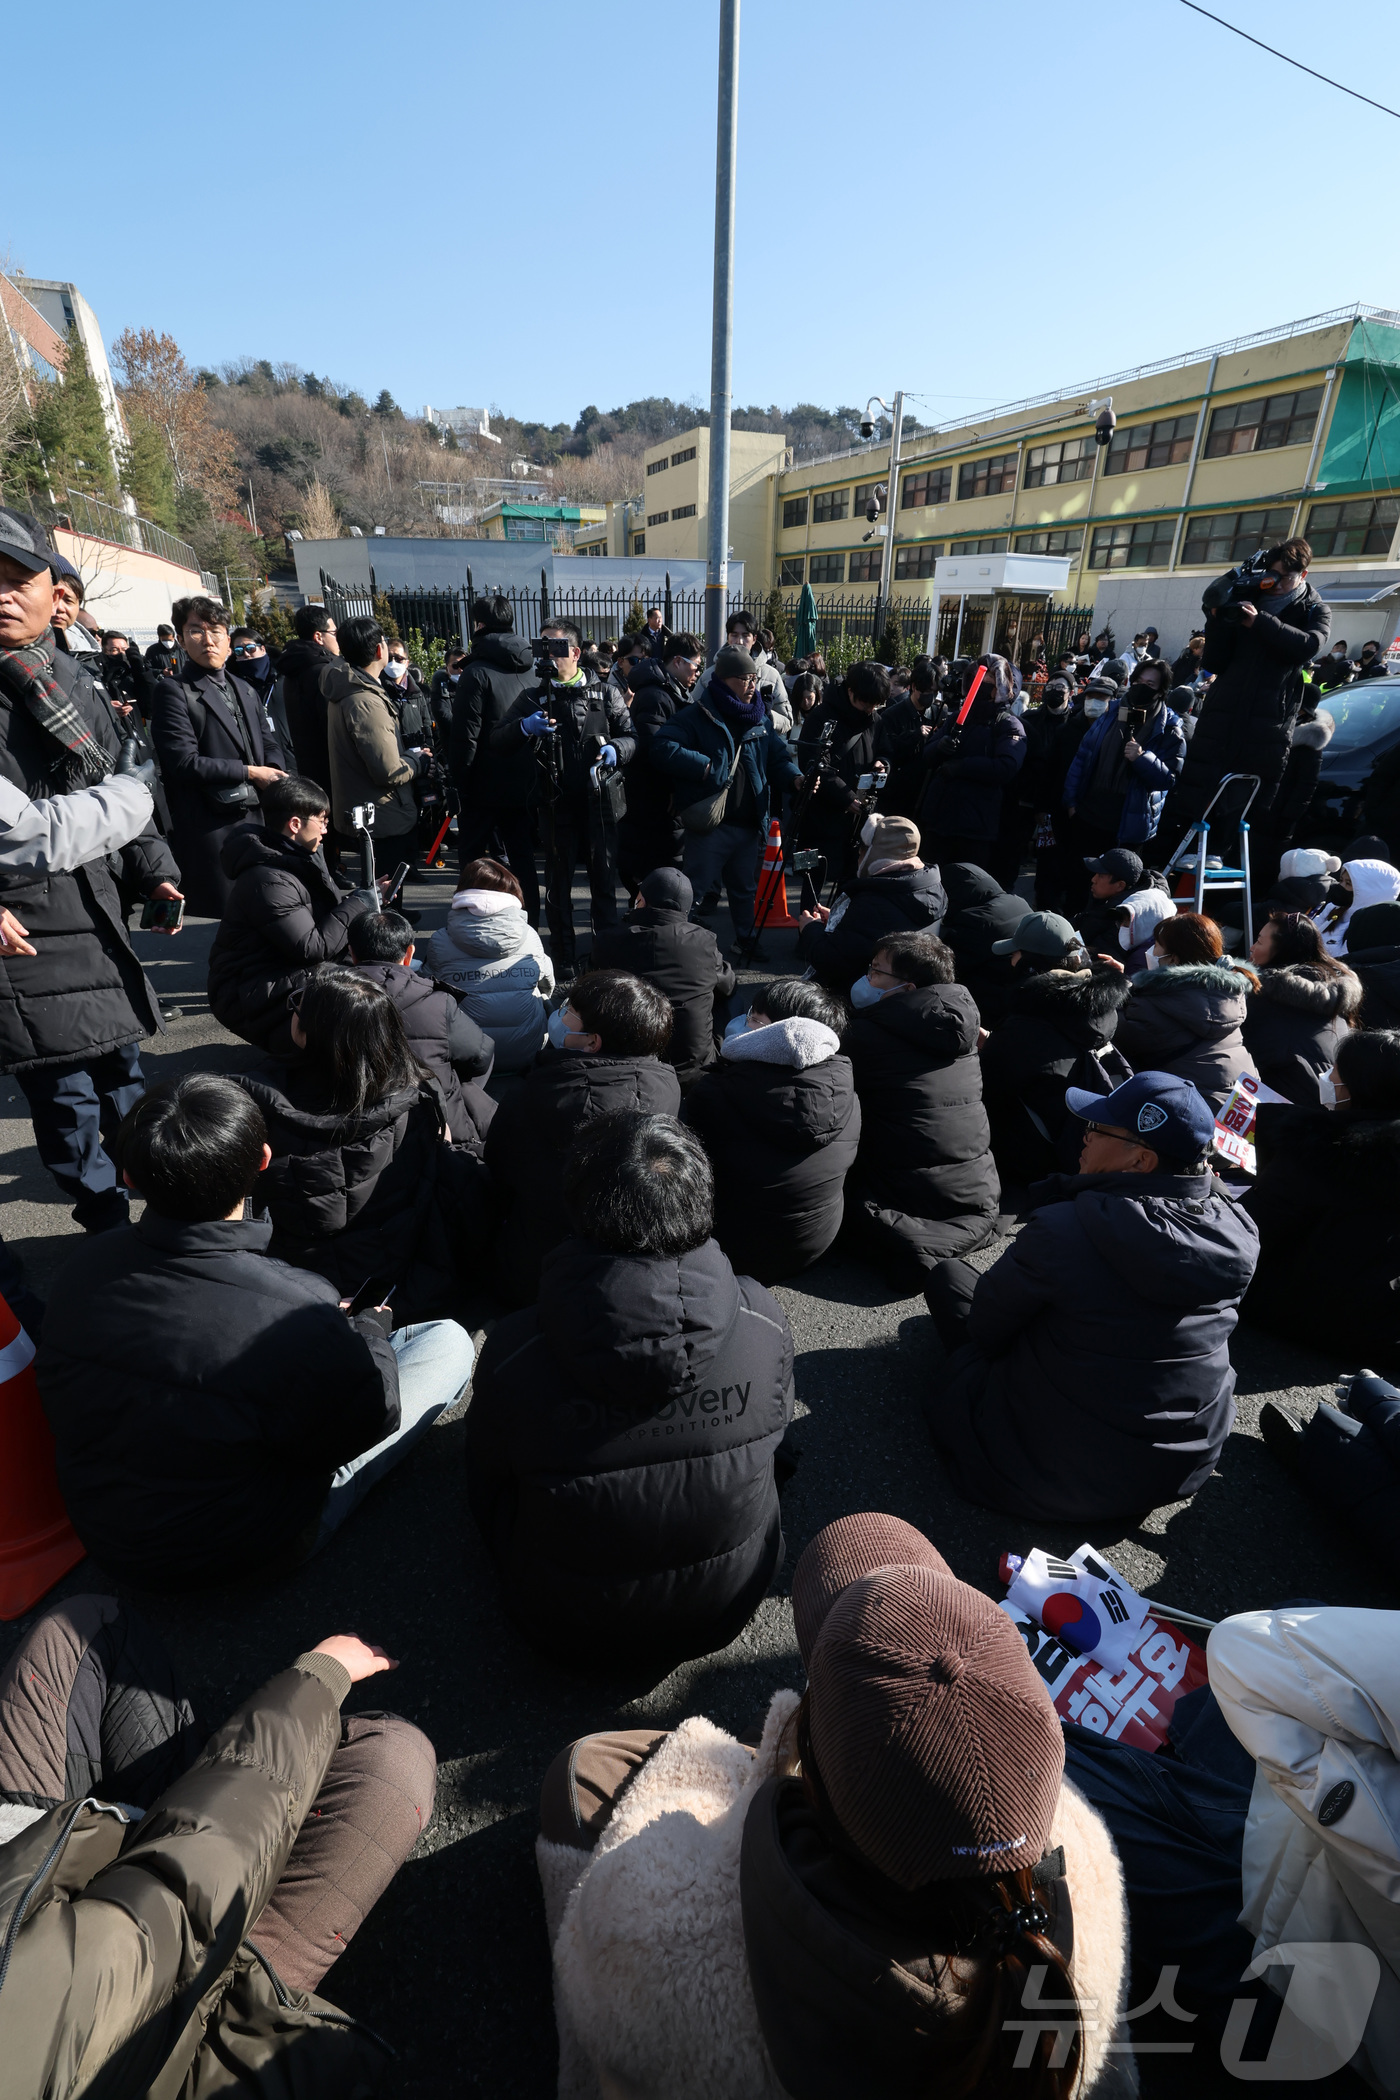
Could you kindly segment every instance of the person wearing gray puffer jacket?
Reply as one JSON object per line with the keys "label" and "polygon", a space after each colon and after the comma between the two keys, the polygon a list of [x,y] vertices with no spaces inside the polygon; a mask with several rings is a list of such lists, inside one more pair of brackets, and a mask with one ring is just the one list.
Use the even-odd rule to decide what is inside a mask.
{"label": "person wearing gray puffer jacket", "polygon": [[494,1041],[496,1074],[527,1072],[545,1040],[548,998],[555,988],[554,971],[537,931],[528,923],[519,882],[502,863],[483,858],[469,863],[462,873],[462,886],[453,897],[446,922],[429,941],[424,959],[429,976],[458,994],[463,1011]]}
{"label": "person wearing gray puffer jacket", "polygon": [[[1167,1072],[1190,1082],[1219,1111],[1240,1073],[1254,1071],[1254,1059],[1246,1047],[1242,1031],[1255,978],[1220,961],[1177,963],[1168,961],[1133,978],[1130,998],[1119,1014],[1115,1045],[1135,1071]],[[1159,935],[1168,933],[1173,921],[1159,928]]]}

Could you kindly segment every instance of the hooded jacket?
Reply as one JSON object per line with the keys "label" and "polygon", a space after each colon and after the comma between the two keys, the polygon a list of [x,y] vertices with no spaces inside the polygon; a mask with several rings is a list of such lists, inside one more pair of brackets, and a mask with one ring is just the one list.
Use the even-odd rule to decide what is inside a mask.
{"label": "hooded jacket", "polygon": [[1066,1086],[1097,1086],[1106,1093],[1130,1072],[1114,1053],[1116,1032],[1130,989],[1125,976],[1103,968],[1077,972],[1059,969],[1024,976],[1015,984],[1007,1013],[995,1026],[981,1053],[983,1097],[990,1125],[992,1148],[1002,1181],[1028,1184],[1057,1169],[1073,1170],[1083,1128],[1064,1103]]}
{"label": "hooded jacket", "polygon": [[1259,1267],[1242,1311],[1251,1322],[1323,1352],[1339,1368],[1374,1367],[1392,1377],[1400,1373],[1400,1229],[1397,1225],[1395,1193],[1400,1178],[1400,1119],[1378,1116],[1347,1102],[1334,1110],[1299,1107],[1257,1119],[1257,1178],[1242,1200],[1259,1230]]}
{"label": "hooded jacket", "polygon": [[1025,900],[1008,891],[974,862],[940,863],[940,878],[949,903],[939,935],[954,953],[957,979],[972,991],[985,1026],[991,1027],[1004,1012],[1011,993],[1015,974],[1007,958],[992,955],[992,944],[1013,935],[1025,914]]}
{"label": "hooded jacket", "polygon": [[1147,957],[1154,948],[1157,926],[1176,915],[1176,904],[1163,887],[1149,886],[1118,899],[1115,909],[1129,912],[1128,924],[1117,927],[1116,942],[1107,945],[1105,951],[1122,959],[1127,974],[1132,977],[1148,969]]}
{"label": "hooded jacket", "polygon": [[[1183,767],[1186,745],[1179,717],[1161,701],[1149,711],[1148,721],[1140,737],[1140,756],[1126,765],[1128,780],[1115,835],[1120,842],[1132,844],[1154,838],[1167,797]],[[1110,705],[1105,714],[1092,723],[1080,742],[1064,778],[1063,799],[1067,808],[1078,810],[1093,792],[1100,755],[1109,737],[1123,737],[1119,718],[1131,703],[1131,691]]]}
{"label": "hooded jacket", "polygon": [[1294,722],[1303,697],[1303,667],[1326,646],[1332,612],[1311,585],[1305,584],[1300,596],[1276,613],[1260,608],[1249,626],[1216,609],[1207,613],[1201,667],[1216,674],[1201,705],[1181,776],[1172,816],[1197,821],[1224,776],[1231,773],[1258,773],[1262,784],[1250,815],[1257,825],[1271,806],[1287,761]]}
{"label": "hooded jacket", "polygon": [[773,795],[800,782],[801,772],[793,752],[767,716],[746,729],[736,729],[722,719],[709,703],[693,698],[668,721],[657,725],[650,750],[656,767],[670,779],[676,810],[714,795],[731,780],[736,765],[745,768],[756,828],[764,834],[771,816]]}
{"label": "hooded jacket", "polygon": [[659,763],[655,749],[656,737],[688,703],[688,695],[669,677],[660,661],[640,660],[631,672],[629,711],[637,739],[636,753],[627,774],[628,811],[622,827],[624,838],[630,835],[652,836],[660,833],[669,834],[673,826],[672,799],[673,780]]}
{"label": "hooded jacket", "polygon": [[947,910],[947,899],[937,867],[899,864],[876,873],[858,874],[848,883],[825,925],[809,924],[798,936],[798,954],[812,966],[818,981],[845,996],[868,967],[879,939],[893,933],[930,932],[937,936]]}
{"label": "hooded jacket", "polygon": [[796,749],[803,773],[811,773],[820,755],[822,762],[821,777],[809,804],[801,840],[839,835],[844,842],[851,813],[855,810],[859,778],[870,772],[877,758],[887,757],[883,708],[872,711],[855,707],[840,690],[813,709],[803,721]]}
{"label": "hooded jacket", "polygon": [[537,931],[529,925],[523,906],[504,892],[465,890],[454,895],[444,925],[433,934],[426,949],[426,965],[432,976],[457,994],[467,1015],[495,1042],[496,1072],[513,1073],[527,1071],[545,1040],[548,998],[554,989],[554,973]]}
{"label": "hooded jacket", "polygon": [[1258,991],[1249,993],[1242,1033],[1251,1068],[1266,1085],[1299,1106],[1319,1106],[1318,1080],[1332,1069],[1341,1033],[1355,1022],[1361,1008],[1362,986],[1350,969],[1333,975],[1312,964],[1292,964],[1262,971]]}
{"label": "hooded jacket", "polygon": [[[1234,1735],[1257,1763],[1242,1849],[1243,1925],[1255,1935],[1255,1957],[1305,1941],[1375,1955],[1376,1977],[1352,2069],[1377,2093],[1400,2093],[1400,1924],[1394,1895],[1400,1872],[1400,1687],[1391,1611],[1295,1606],[1229,1618],[1210,1634],[1207,1651],[1210,1687]],[[1334,1995],[1290,1993],[1305,2026],[1311,2012],[1327,2020]]]}
{"label": "hooded jacket", "polygon": [[65,1501],[83,1543],[119,1581],[163,1591],[205,1586],[270,1571],[290,1558],[297,1542],[319,1516],[335,1469],[392,1433],[399,1423],[398,1373],[393,1351],[372,1319],[346,1320],[331,1283],[268,1256],[272,1227],[267,1221],[181,1222],[147,1209],[136,1225],[89,1238],[53,1284],[36,1369]]}
{"label": "hooded jacket", "polygon": [[[618,925],[595,933],[589,967],[622,969],[652,984],[668,998],[673,1010],[673,1029],[664,1055],[685,1085],[715,1061],[716,1000],[732,996],[736,981],[733,968],[723,960],[715,934],[693,921],[679,903],[673,910],[647,904],[630,910]],[[690,893],[691,885],[678,874],[677,879]]]}
{"label": "hooded jacket", "polygon": [[858,1156],[847,1183],[852,1215],[887,1259],[929,1270],[937,1261],[971,1252],[990,1238],[1000,1202],[1000,1185],[990,1148],[990,1129],[982,1098],[982,1072],[977,1051],[979,1016],[970,992],[958,984],[936,984],[890,994],[855,1016],[843,1042],[853,1068],[862,1121]]}
{"label": "hooded jacket", "polygon": [[1217,1110],[1222,1107],[1239,1073],[1255,1069],[1242,1033],[1251,989],[1250,979],[1222,963],[1165,965],[1132,977],[1130,998],[1120,1013],[1115,1043],[1135,1071],[1163,1071],[1189,1081]]}
{"label": "hooded jacket", "polygon": [[929,1426],[959,1491],[980,1502],[1028,1517],[1077,1523],[1140,1512],[1192,1495],[1210,1475],[1233,1423],[1235,1374],[1227,1346],[1260,1251],[1255,1225],[1205,1172],[1169,1171],[1055,1176],[1033,1190],[1034,1213],[1006,1253],[980,1278],[972,1301],[967,1346],[950,1357],[928,1405]]}
{"label": "hooded jacket", "polygon": [[[604,2090],[649,2100],[704,2094],[752,2100],[910,2100],[939,2090],[927,2050],[933,2023],[952,2014],[953,1974],[933,1980],[900,1925],[854,1904],[842,1864],[815,1828],[798,1780],[779,1776],[799,1701],[786,1689],[773,1697],[756,1753],[701,1716],[682,1721],[635,1774],[591,1852],[539,1840],[537,1856],[552,1947],[563,2100]],[[1095,1811],[1066,1780],[1050,1823],[1050,1844],[1062,1847],[1074,1925],[1073,1979],[1082,2001],[1098,2010],[1085,2029],[1084,2093],[1127,2094],[1136,2082],[1113,2083],[1123,2059],[1107,2053],[1128,1969],[1123,1877],[1108,1831]]]}
{"label": "hooded jacket", "polygon": [[389,1277],[397,1286],[393,1307],[396,1326],[455,1314],[469,1261],[482,1252],[489,1203],[481,1163],[466,1149],[445,1143],[446,1109],[436,1082],[428,1076],[354,1115],[330,1109],[324,1083],[305,1066],[234,1075],[256,1101],[265,1119],[274,1160],[259,1181],[258,1199],[272,1224],[271,1252],[298,1267],[315,1270],[335,1284],[341,1297],[352,1297],[370,1277]]}
{"label": "hooded jacket", "polygon": [[493,1070],[494,1046],[489,1036],[463,1011],[454,992],[436,983],[427,971],[390,961],[368,961],[351,965],[356,974],[382,987],[399,1011],[412,1054],[437,1080],[453,1142],[479,1151],[497,1105],[483,1089]]}
{"label": "hooded jacket", "polygon": [[52,1807],[0,1850],[0,1931],[8,1953],[0,1988],[5,2047],[0,2062],[0,2097],[12,2100],[51,2094],[172,2095],[239,2092],[250,2100],[339,2100],[376,2091],[391,2067],[388,2045],[321,1998],[283,1985],[246,1940],[271,1898],[341,1740],[340,1705],[350,1688],[349,1674],[333,1657],[312,1651],[272,1678],[217,1731],[188,1771],[167,1786],[143,1820],[91,1796]]}
{"label": "hooded jacket", "polygon": [[654,1056],[615,1057],[549,1050],[500,1106],[487,1135],[485,1155],[498,1209],[496,1257],[499,1294],[512,1306],[532,1303],[538,1293],[544,1256],[569,1234],[562,1201],[562,1170],[565,1154],[585,1122],[622,1109],[677,1116],[680,1110],[680,1087],[674,1068]]}
{"label": "hooded jacket", "polygon": [[211,1013],[225,1028],[268,1053],[291,1055],[289,998],[318,964],[347,959],[349,923],[367,910],[377,908],[365,891],[348,890],[330,874],[319,848],[314,854],[253,823],[232,830],[224,840],[220,861],[231,886],[209,957],[208,991]]}
{"label": "hooded jacket", "polygon": [[794,1412],[793,1341],[780,1305],[749,1278],[737,1278],[714,1240],[678,1258],[610,1254],[584,1239],[568,1238],[545,1256],[538,1307],[510,1315],[495,1326],[476,1369],[466,1428],[468,1500],[500,1577],[505,1607],[528,1637],[569,1661],[584,1657],[605,1665],[643,1657],[671,1663],[726,1646],[751,1615],[782,1560],[782,1532],[772,1460]]}
{"label": "hooded jacket", "polygon": [[831,1246],[842,1224],[844,1182],[857,1153],[862,1118],[849,1057],[839,1054],[839,1038],[821,1023],[791,1018],[725,1038],[718,1065],[699,1080],[687,1097],[683,1118],[701,1136],[715,1171],[715,1236],[739,1272],[769,1284],[808,1266]]}
{"label": "hooded jacket", "polygon": [[989,697],[983,688],[954,744],[955,709],[951,709],[925,746],[926,784],[916,819],[925,839],[941,834],[992,842],[999,836],[1003,793],[1013,785],[1024,761],[1027,743],[1021,722],[1011,711],[1010,685]]}
{"label": "hooded jacket", "polygon": [[1378,906],[1355,914],[1350,924],[1347,963],[1362,985],[1361,1025],[1370,1029],[1400,1027],[1400,906]]}
{"label": "hooded jacket", "polygon": [[373,672],[344,666],[345,676],[328,681],[328,734],[334,828],[343,839],[352,836],[351,808],[367,803],[375,806],[374,837],[400,839],[416,829],[418,815],[413,786],[418,774],[418,764],[402,750],[396,711]]}
{"label": "hooded jacket", "polygon": [[503,750],[494,749],[491,736],[511,712],[518,700],[536,685],[531,647],[523,637],[511,634],[475,635],[454,696],[449,752],[450,771],[464,807],[524,810],[536,775],[533,754],[528,740],[521,736]]}
{"label": "hooded jacket", "polygon": [[1352,883],[1351,902],[1324,906],[1316,916],[1324,948],[1332,955],[1339,958],[1347,955],[1349,928],[1353,915],[1374,906],[1400,900],[1400,870],[1386,862],[1372,859],[1359,859],[1346,862],[1346,871]]}

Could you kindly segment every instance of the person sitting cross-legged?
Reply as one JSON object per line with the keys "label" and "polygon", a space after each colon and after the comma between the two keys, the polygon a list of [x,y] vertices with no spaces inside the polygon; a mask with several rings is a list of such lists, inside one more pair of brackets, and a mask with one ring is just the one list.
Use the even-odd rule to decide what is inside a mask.
{"label": "person sitting cross-legged", "polygon": [[567,1660],[672,1662],[725,1647],[749,1619],[781,1564],[783,1541],[773,1461],[794,1412],[793,1340],[781,1307],[758,1283],[735,1273],[713,1238],[714,1176],[699,1140],[668,1115],[620,1110],[585,1123],[564,1161],[561,1209],[570,1235],[544,1257],[538,1305],[499,1321],[482,1351],[466,1425],[468,1500],[500,1579],[506,1609],[530,1640]]}
{"label": "person sitting cross-legged", "polygon": [[981,1277],[964,1261],[945,1261],[934,1270],[924,1293],[948,1358],[926,1405],[929,1428],[959,1490],[975,1501],[1030,1517],[1078,1522],[1141,1512],[1192,1495],[1209,1477],[1233,1423],[1235,1374],[1227,1347],[1260,1251],[1255,1224],[1214,1182],[1208,1165],[1215,1124],[1210,1106],[1188,1081],[1145,1071],[1104,1096],[1070,1087],[1067,1107],[1085,1123],[1079,1174],[1052,1176],[1032,1189],[1033,1215],[1006,1253]]}
{"label": "person sitting cross-legged", "polygon": [[263,1117],[246,1091],[224,1076],[195,1073],[150,1091],[124,1121],[118,1141],[127,1186],[146,1203],[140,1222],[81,1245],[55,1281],[37,1362],[39,1392],[55,1442],[58,1479],[78,1537],[108,1573],[137,1587],[180,1591],[278,1571],[324,1544],[367,1491],[458,1396],[473,1368],[471,1339],[453,1321],[391,1330],[391,1314],[381,1306],[347,1316],[333,1283],[268,1256],[271,1224],[247,1217],[247,1201],[272,1159]]}

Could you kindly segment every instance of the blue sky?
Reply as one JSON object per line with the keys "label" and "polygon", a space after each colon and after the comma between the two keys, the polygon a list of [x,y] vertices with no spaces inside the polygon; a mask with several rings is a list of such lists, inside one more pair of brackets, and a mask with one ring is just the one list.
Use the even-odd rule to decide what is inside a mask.
{"label": "blue sky", "polygon": [[[404,407],[494,404],[551,422],[655,392],[708,401],[718,0],[531,0],[514,5],[253,0],[233,13],[144,0],[135,9],[71,0],[58,38],[44,10],[27,9],[6,27],[7,73],[35,84],[7,110],[8,163],[41,179],[5,185],[0,248],[33,274],[77,281],[111,339],[127,323],[171,332],[195,365],[246,354],[288,359],[371,393],[386,384]],[[1400,305],[1391,191],[1400,124],[1296,73],[1171,0],[1009,0],[973,8],[940,0],[743,0],[734,392],[739,403],[855,403],[903,384],[929,422],[1353,301]],[[1400,108],[1400,13],[1386,0],[1216,0],[1216,11],[1309,63]]]}

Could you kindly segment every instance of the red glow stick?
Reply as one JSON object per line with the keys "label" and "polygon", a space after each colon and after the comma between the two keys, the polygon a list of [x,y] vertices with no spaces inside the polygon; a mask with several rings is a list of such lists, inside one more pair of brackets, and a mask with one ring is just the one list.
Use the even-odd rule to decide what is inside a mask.
{"label": "red glow stick", "polygon": [[987,672],[986,665],[979,665],[956,719],[956,726],[960,727],[964,724]]}

